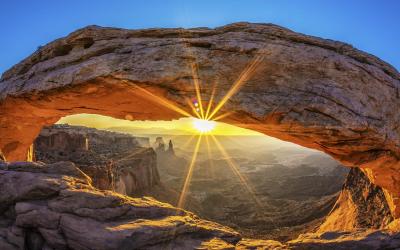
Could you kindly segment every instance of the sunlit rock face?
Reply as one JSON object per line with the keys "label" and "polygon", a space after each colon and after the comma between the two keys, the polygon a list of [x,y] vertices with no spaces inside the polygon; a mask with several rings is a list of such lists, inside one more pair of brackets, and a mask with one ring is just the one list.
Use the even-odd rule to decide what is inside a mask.
{"label": "sunlit rock face", "polygon": [[42,134],[35,140],[34,147],[40,149],[44,151],[56,151],[60,153],[66,153],[73,151],[88,151],[87,137],[81,134],[70,134],[64,131],[59,131],[55,133],[50,133],[46,134],[46,130],[42,130]]}
{"label": "sunlit rock face", "polygon": [[54,164],[47,164],[27,162],[17,163],[0,163],[0,249],[8,250],[27,249],[94,249],[98,250],[143,249],[191,249],[213,239],[217,239],[227,245],[234,244],[240,240],[239,234],[231,229],[212,222],[202,220],[191,213],[185,211],[157,201],[151,198],[132,198],[108,191],[101,191],[94,188],[91,184],[91,179],[70,162],[61,162]]}
{"label": "sunlit rock face", "polygon": [[122,194],[133,196],[137,196],[147,192],[160,183],[160,179],[157,167],[157,161],[156,154],[152,148],[148,147],[141,147],[149,144],[148,138],[136,137],[126,134],[113,132],[78,126],[60,125],[55,125],[43,128],[34,142],[34,153],[36,160],[47,163],[54,163],[60,161],[69,161],[73,162],[86,174],[91,177],[93,186],[100,189],[112,190]]}
{"label": "sunlit rock face", "polygon": [[[89,26],[48,44],[3,74],[0,83],[0,147],[8,160],[25,160],[27,150],[43,125],[52,124],[64,116],[79,113],[94,113],[126,119],[167,120],[183,116],[154,96],[161,97],[190,113],[186,100],[195,96],[191,64],[195,62],[204,100],[209,100],[213,84],[217,84],[215,100],[219,101],[257,55],[261,57],[260,62],[238,93],[228,100],[220,112],[235,111],[223,121],[249,128],[275,137],[326,152],[346,165],[361,167],[373,183],[383,187],[394,217],[400,217],[400,162],[400,117],[397,110],[400,105],[400,75],[393,67],[375,57],[343,43],[299,34],[278,26],[267,24],[237,23],[217,28],[129,30]],[[153,94],[149,95],[137,86],[145,89]]]}
{"label": "sunlit rock face", "polygon": [[50,164],[27,162],[10,163],[0,162],[0,249],[10,250],[29,249],[85,249],[101,250],[140,249],[255,249],[396,249],[400,246],[399,235],[390,231],[362,230],[364,231],[312,233],[302,235],[297,239],[285,243],[269,240],[244,239],[234,230],[209,221],[203,220],[191,213],[157,201],[151,198],[133,198],[108,191],[98,190],[91,185],[91,179],[70,162],[61,162]]}
{"label": "sunlit rock face", "polygon": [[384,191],[379,187],[371,183],[365,174],[359,168],[352,168],[349,173],[344,184],[338,199],[335,205],[323,224],[319,228],[319,233],[330,231],[350,231],[360,229],[381,229],[386,227],[394,220],[390,210],[389,205],[385,197]]}
{"label": "sunlit rock face", "polygon": [[6,161],[6,160],[4,155],[1,151],[0,149],[0,162],[2,162]]}

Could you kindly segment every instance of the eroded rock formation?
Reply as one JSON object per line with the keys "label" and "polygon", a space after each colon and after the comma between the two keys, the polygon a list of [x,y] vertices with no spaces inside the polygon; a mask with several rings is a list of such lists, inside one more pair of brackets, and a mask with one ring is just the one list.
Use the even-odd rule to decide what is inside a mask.
{"label": "eroded rock formation", "polygon": [[[79,113],[94,113],[126,119],[168,120],[184,116],[169,106],[164,100],[188,112],[187,98],[195,97],[193,78],[199,78],[204,99],[208,101],[213,84],[217,82],[216,101],[220,100],[247,66],[257,57],[260,63],[236,95],[229,100],[220,112],[235,111],[223,121],[259,131],[268,135],[326,152],[346,165],[361,167],[373,183],[385,189],[385,194],[394,218],[400,217],[400,117],[397,110],[400,105],[400,76],[396,69],[375,57],[343,43],[299,34],[278,26],[267,24],[237,23],[217,28],[128,30],[90,26],[48,44],[3,74],[0,83],[0,147],[8,160],[24,160],[28,149],[43,126],[52,124],[64,116]],[[195,65],[199,76],[193,76],[191,64]]]}
{"label": "eroded rock formation", "polygon": [[44,164],[28,162],[18,163],[0,163],[0,249],[4,250],[25,249],[83,249],[87,250],[136,249],[159,249],[165,247],[173,249],[188,249],[184,246],[196,246],[215,238],[227,244],[235,244],[240,238],[238,233],[226,227],[207,221],[201,220],[191,213],[181,210],[147,197],[141,198],[132,198],[108,191],[101,191],[94,188],[91,184],[91,179],[70,162],[61,162],[54,164]]}
{"label": "eroded rock formation", "polygon": [[43,151],[55,151],[59,153],[63,153],[67,154],[74,151],[88,151],[88,139],[85,135],[81,134],[69,133],[66,131],[58,131],[51,133],[46,133],[49,129],[44,129],[39,136],[35,141],[34,146],[35,149],[39,149]]}
{"label": "eroded rock formation", "polygon": [[274,249],[395,249],[400,246],[400,236],[390,231],[384,231],[328,232],[320,234],[305,234],[295,240],[285,243],[268,240],[241,239],[240,235],[232,229],[199,218],[193,214],[147,197],[139,198],[132,198],[109,191],[96,190],[91,184],[91,179],[70,162],[61,162],[50,164],[27,162],[10,163],[0,162],[0,249],[8,250],[31,249],[44,249],[48,250],[71,249],[87,250],[156,249]]}
{"label": "eroded rock formation", "polygon": [[382,229],[389,225],[394,220],[383,190],[379,187],[371,183],[365,174],[359,168],[352,168],[349,173],[345,182],[339,197],[335,205],[323,224],[319,227],[319,232],[334,231],[351,231],[359,229]]}
{"label": "eroded rock formation", "polygon": [[92,178],[92,183],[96,188],[116,191],[122,194],[133,196],[137,196],[149,191],[156,185],[160,184],[159,174],[157,168],[157,160],[155,152],[152,148],[142,147],[142,145],[149,145],[148,138],[136,137],[126,134],[94,129],[80,126],[59,125],[55,125],[43,128],[40,134],[36,139],[34,143],[34,148],[36,159],[46,163],[54,163],[60,161],[69,161],[73,162],[86,174]]}
{"label": "eroded rock formation", "polygon": [[0,149],[0,162],[5,161],[6,161],[6,159],[4,155],[1,151]]}

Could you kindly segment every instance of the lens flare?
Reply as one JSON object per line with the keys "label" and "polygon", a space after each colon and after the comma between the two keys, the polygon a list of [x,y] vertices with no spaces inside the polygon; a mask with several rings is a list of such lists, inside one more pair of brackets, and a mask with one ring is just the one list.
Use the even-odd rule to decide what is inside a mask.
{"label": "lens flare", "polygon": [[183,187],[181,192],[180,195],[177,206],[180,208],[184,208],[186,201],[187,195],[189,188],[190,183],[192,178],[193,172],[195,166],[196,160],[199,150],[200,145],[201,143],[202,135],[199,135],[191,160],[190,164],[188,168],[188,172],[187,172]]}
{"label": "lens flare", "polygon": [[199,119],[193,118],[193,126],[198,132],[202,133],[206,133],[210,132],[215,128],[216,124],[216,122],[214,121],[202,119]]}

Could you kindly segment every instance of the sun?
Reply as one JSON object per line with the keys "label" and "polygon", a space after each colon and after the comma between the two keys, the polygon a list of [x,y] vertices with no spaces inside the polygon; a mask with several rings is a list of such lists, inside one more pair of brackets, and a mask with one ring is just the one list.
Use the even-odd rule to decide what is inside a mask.
{"label": "sun", "polygon": [[193,118],[193,126],[198,132],[203,133],[208,133],[212,131],[215,127],[216,126],[216,122],[214,121],[203,119],[201,119]]}

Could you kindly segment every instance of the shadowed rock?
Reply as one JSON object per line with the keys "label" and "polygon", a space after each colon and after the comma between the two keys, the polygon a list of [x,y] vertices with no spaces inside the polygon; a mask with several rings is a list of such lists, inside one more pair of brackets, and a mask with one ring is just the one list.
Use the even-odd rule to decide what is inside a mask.
{"label": "shadowed rock", "polygon": [[216,238],[229,244],[234,244],[240,239],[239,234],[231,229],[218,224],[200,219],[193,214],[147,197],[141,198],[132,198],[108,191],[100,191],[91,186],[91,180],[71,163],[44,164],[24,162],[9,163],[0,172],[0,208],[2,215],[0,219],[0,249],[144,249],[148,247],[156,247],[160,244],[173,244],[182,237],[193,246],[199,245],[204,241]]}
{"label": "shadowed rock", "polygon": [[91,178],[93,186],[99,189],[111,190],[116,192],[134,197],[140,196],[160,184],[160,179],[157,167],[157,161],[155,151],[148,147],[142,147],[148,145],[148,138],[140,137],[135,137],[128,134],[119,133],[78,126],[73,126],[62,124],[44,128],[36,139],[34,145],[34,155],[36,160],[47,163],[53,163],[61,161],[70,161],[75,163],[78,167],[81,170]]}
{"label": "shadowed rock", "polygon": [[393,221],[393,217],[390,210],[383,190],[370,182],[365,174],[359,168],[351,168],[338,199],[335,205],[323,224],[319,227],[319,232],[334,231],[350,231],[363,228],[366,229],[382,229],[389,225],[389,223]]}
{"label": "shadowed rock", "polygon": [[[0,170],[0,249],[8,250],[25,249],[77,249],[81,250],[136,249],[322,249],[395,249],[400,246],[400,236],[393,232],[385,230],[373,230],[345,232],[326,232],[321,234],[313,233],[301,235],[298,239],[285,243],[266,240],[242,239],[238,233],[231,229],[209,221],[203,220],[191,213],[157,201],[150,197],[132,198],[108,191],[100,191],[91,186],[88,176],[76,176],[78,169],[69,168],[70,175],[64,170],[59,173],[54,170],[55,166],[74,166],[69,163],[50,164],[26,163],[19,163],[5,163],[7,167]],[[27,167],[21,169],[22,164]]]}
{"label": "shadowed rock", "polygon": [[[30,56],[4,73],[0,81],[0,147],[8,160],[24,160],[29,147],[43,126],[53,124],[64,116],[79,113],[93,113],[131,120],[168,120],[184,116],[167,107],[157,96],[190,113],[186,100],[196,96],[192,78],[199,78],[205,102],[209,100],[213,83],[217,83],[216,101],[220,100],[244,70],[257,57],[259,65],[246,80],[240,91],[230,99],[220,112],[235,111],[223,121],[256,130],[265,134],[323,151],[346,165],[361,167],[373,183],[383,187],[392,212],[395,218],[400,217],[400,160],[400,133],[398,109],[400,105],[400,77],[396,69],[375,57],[343,43],[299,34],[272,24],[237,23],[217,28],[129,30],[91,26],[76,31],[67,36],[43,46]],[[199,76],[192,76],[191,64],[195,65]]]}

